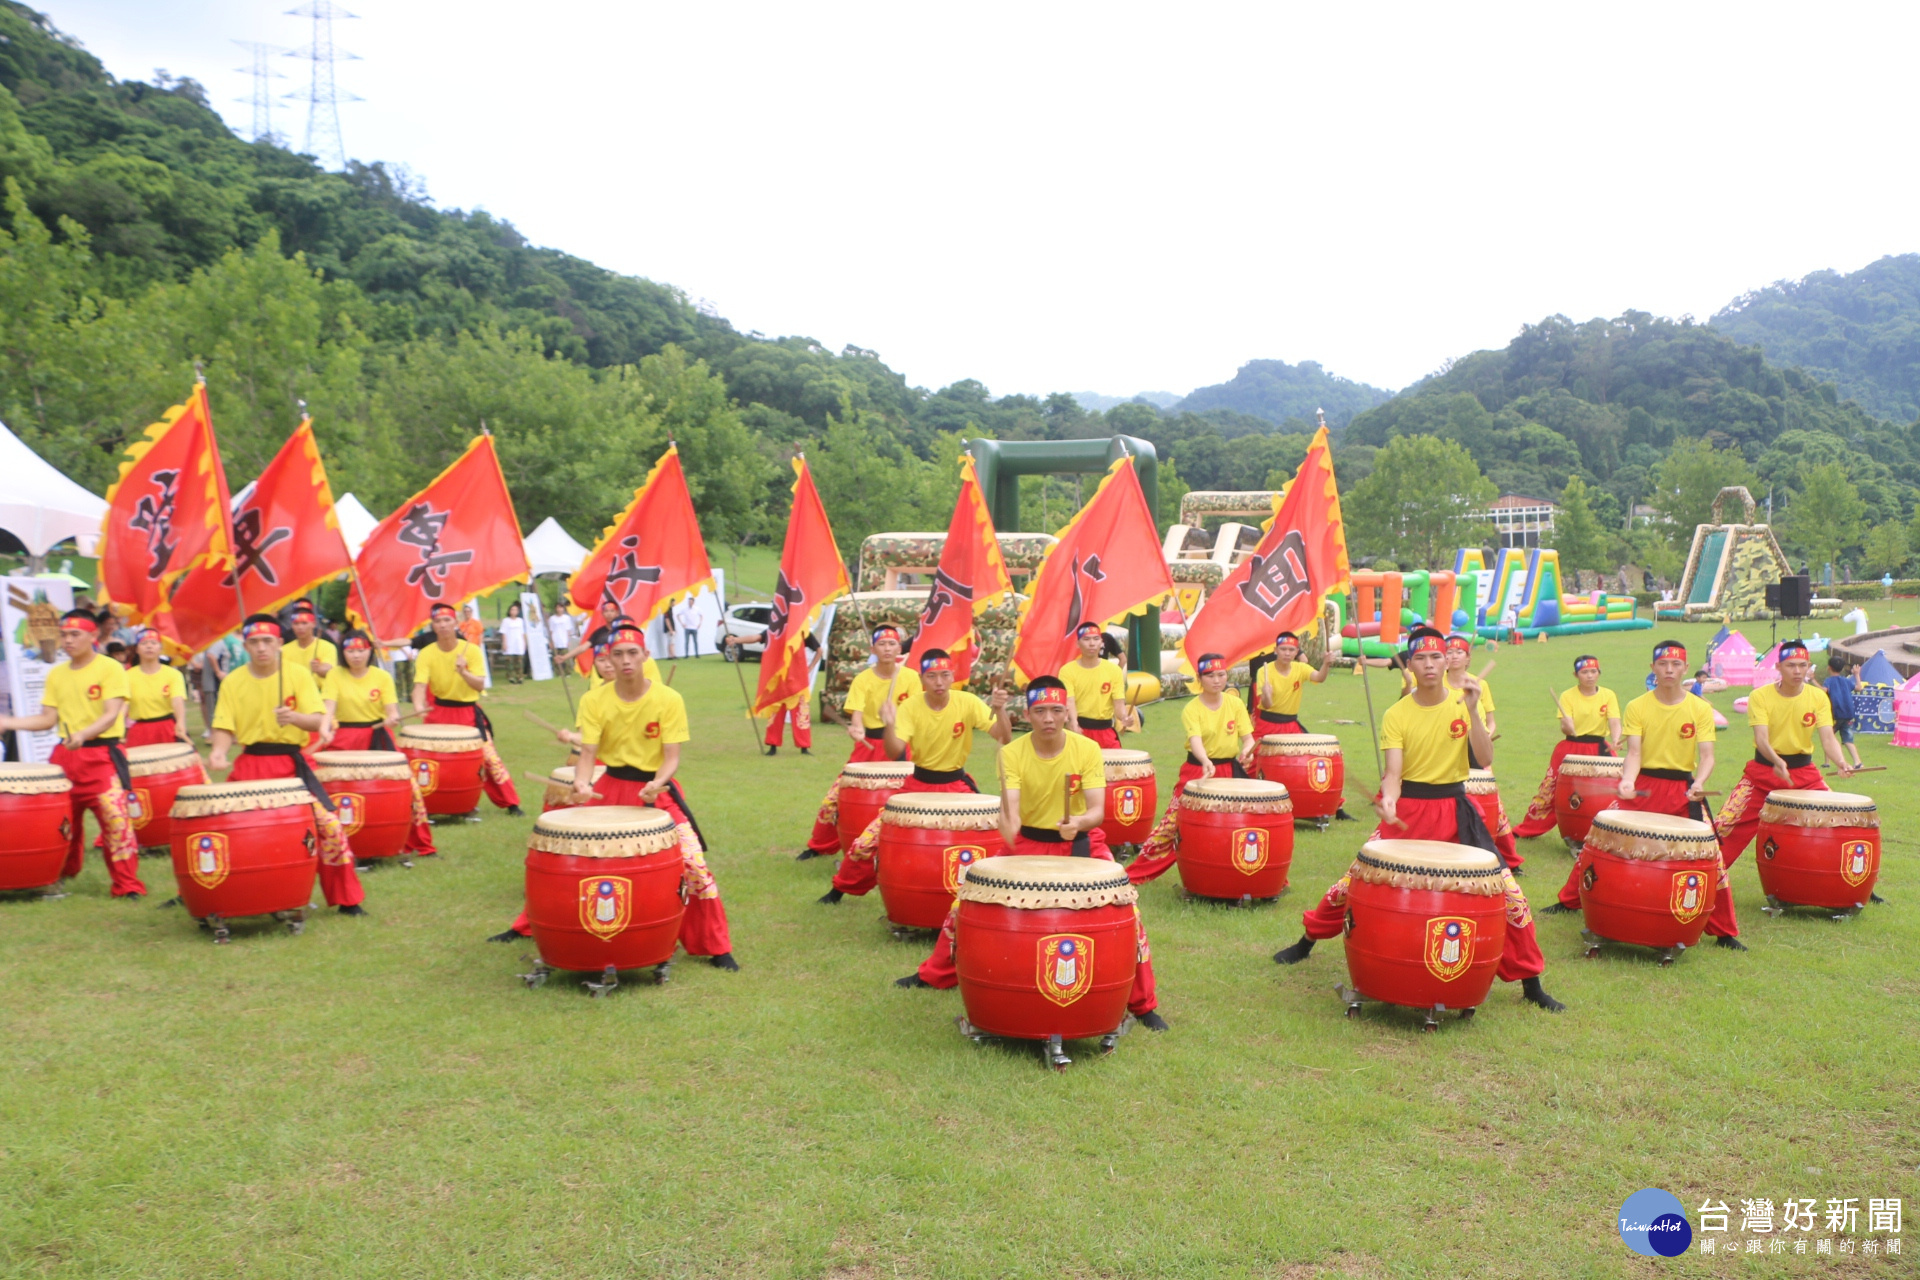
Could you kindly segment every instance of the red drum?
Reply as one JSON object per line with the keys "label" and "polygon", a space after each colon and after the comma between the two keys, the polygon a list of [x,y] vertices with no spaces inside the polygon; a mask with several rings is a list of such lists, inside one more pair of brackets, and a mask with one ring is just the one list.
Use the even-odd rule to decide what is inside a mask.
{"label": "red drum", "polygon": [[0,890],[36,889],[57,884],[66,857],[71,826],[71,783],[58,765],[15,763],[0,765],[0,841]]}
{"label": "red drum", "polygon": [[1082,1038],[1107,1035],[1123,1025],[1137,961],[1136,894],[1123,868],[1108,860],[1057,856],[999,856],[975,863],[960,882],[955,958],[966,1020],[985,1034],[1022,1039]]}
{"label": "red drum", "polygon": [[132,785],[128,808],[137,844],[143,847],[163,847],[171,844],[171,810],[180,787],[206,783],[209,778],[195,749],[190,744],[171,742],[125,748]]}
{"label": "red drum", "polygon": [[1344,765],[1339,740],[1334,735],[1304,733],[1262,736],[1257,749],[1260,776],[1285,786],[1293,804],[1293,818],[1313,820],[1324,830],[1344,801]]}
{"label": "red drum", "polygon": [[550,968],[595,972],[663,965],[673,958],[684,910],[681,890],[684,868],[676,823],[664,810],[636,806],[580,806],[546,811],[535,820],[526,855],[525,892],[527,915],[541,962]]}
{"label": "red drum", "polygon": [[188,785],[180,789],[172,807],[171,853],[179,894],[190,915],[198,919],[305,911],[317,877],[316,833],[312,812],[313,798],[299,778]]}
{"label": "red drum", "polygon": [[1489,833],[1498,834],[1500,830],[1500,817],[1502,809],[1496,778],[1490,769],[1471,769],[1466,784],[1467,793],[1480,813]]}
{"label": "red drum", "polygon": [[314,755],[315,773],[335,803],[335,812],[357,860],[392,858],[404,852],[412,827],[411,763],[402,752],[372,751],[323,751]]}
{"label": "red drum", "polygon": [[1866,907],[1875,885],[1880,862],[1880,835],[1875,801],[1865,795],[1819,790],[1778,789],[1768,794],[1762,808],[1757,838],[1759,878],[1772,912],[1797,905],[1852,912]]}
{"label": "red drum", "polygon": [[1624,765],[1624,758],[1586,755],[1569,755],[1563,759],[1557,772],[1554,801],[1558,830],[1568,845],[1577,851],[1586,837],[1595,815],[1614,806],[1619,800],[1618,790]]}
{"label": "red drum", "polygon": [[397,732],[397,745],[410,761],[428,814],[438,816],[466,815],[477,810],[482,792],[484,736],[471,725],[424,724],[404,727]]}
{"label": "red drum", "polygon": [[1101,828],[1110,846],[1144,843],[1156,824],[1158,812],[1157,777],[1150,753],[1133,749],[1103,749],[1106,790],[1106,809]]}
{"label": "red drum", "polygon": [[1178,867],[1183,886],[1190,895],[1235,900],[1275,898],[1286,888],[1294,844],[1293,811],[1287,787],[1267,780],[1217,777],[1189,782],[1182,793],[1178,815]]}
{"label": "red drum", "polygon": [[837,797],[837,832],[841,851],[845,852],[873,821],[879,817],[886,803],[905,783],[912,773],[913,767],[909,761],[847,763],[841,772]]}
{"label": "red drum", "polygon": [[987,858],[1003,856],[1006,850],[999,832],[1000,798],[991,794],[920,792],[891,795],[882,811],[877,860],[877,884],[891,925],[934,930],[942,926],[952,907],[960,878],[968,867]]}
{"label": "red drum", "polygon": [[1599,941],[1606,940],[1674,951],[1697,945],[1713,908],[1721,868],[1719,843],[1711,825],[1674,815],[1611,809],[1597,815],[1583,845],[1580,894],[1590,956],[1597,954]]}
{"label": "red drum", "polygon": [[1366,842],[1349,871],[1346,958],[1355,993],[1374,1000],[1421,1009],[1473,1009],[1485,1001],[1503,952],[1506,928],[1504,864],[1497,854],[1474,847],[1426,840],[1382,840]]}
{"label": "red drum", "polygon": [[[548,774],[543,797],[543,811],[569,807],[573,806],[573,789],[577,751],[570,759],[570,764],[557,767]],[[596,764],[593,776],[596,786],[605,774],[607,766]]]}

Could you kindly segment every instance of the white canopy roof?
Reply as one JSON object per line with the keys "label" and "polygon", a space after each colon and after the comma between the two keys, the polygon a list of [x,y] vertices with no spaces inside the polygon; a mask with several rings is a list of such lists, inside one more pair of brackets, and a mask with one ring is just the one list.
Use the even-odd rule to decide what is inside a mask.
{"label": "white canopy roof", "polygon": [[81,555],[93,555],[106,509],[105,501],[71,480],[33,452],[5,426],[0,423],[0,527],[18,538],[32,555],[44,555],[54,545],[70,537],[76,539]]}
{"label": "white canopy roof", "polygon": [[350,555],[357,558],[366,539],[378,525],[377,521],[353,493],[347,493],[335,501],[335,513]]}
{"label": "white canopy roof", "polygon": [[526,554],[534,575],[551,574],[571,574],[577,571],[590,549],[579,543],[560,526],[554,518],[548,517],[524,539]]}

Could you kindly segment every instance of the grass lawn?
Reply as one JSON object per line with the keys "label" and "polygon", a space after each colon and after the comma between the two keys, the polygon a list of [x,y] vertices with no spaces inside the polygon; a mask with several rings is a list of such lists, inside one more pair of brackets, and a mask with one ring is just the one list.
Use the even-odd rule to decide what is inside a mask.
{"label": "grass lawn", "polygon": [[[174,891],[165,861],[143,861],[149,901],[113,902],[97,857],[65,900],[0,902],[0,1275],[97,1277],[1363,1275],[1525,1276],[1911,1274],[1912,1255],[1638,1259],[1619,1243],[1613,1216],[1629,1192],[1661,1186],[1687,1204],[1757,1197],[1852,1197],[1916,1197],[1920,1076],[1911,1036],[1920,983],[1920,880],[1913,867],[1920,759],[1866,739],[1886,842],[1881,906],[1853,922],[1764,917],[1750,852],[1733,872],[1748,954],[1695,950],[1670,969],[1620,949],[1584,962],[1577,916],[1540,919],[1547,987],[1571,1007],[1550,1017],[1499,984],[1476,1020],[1421,1036],[1413,1014],[1378,1010],[1347,1021],[1330,988],[1347,975],[1337,939],[1289,970],[1268,959],[1352,856],[1365,827],[1299,832],[1291,891],[1275,906],[1238,910],[1183,902],[1173,873],[1143,891],[1169,1034],[1131,1033],[1115,1053],[1051,1075],[1029,1049],[971,1045],[954,1031],[959,994],[894,989],[926,948],[891,940],[876,897],[819,907],[831,865],[793,860],[847,744],[827,730],[813,758],[756,755],[732,668],[710,659],[677,664],[696,733],[683,771],[732,920],[739,974],[682,961],[667,988],[634,985],[592,1001],[570,980],[524,989],[530,946],[485,944],[518,909],[527,818],[439,828],[442,857],[367,875],[369,918],[320,917],[300,938],[249,925],[217,949],[178,911],[155,908]],[[1677,627],[1501,649],[1493,676],[1502,730],[1496,766],[1517,821],[1557,734],[1546,700],[1583,649],[1601,654],[1611,688],[1638,693],[1651,640],[1672,631],[1700,653],[1711,629]],[[515,775],[563,756],[521,713],[568,714],[559,684],[500,688],[489,703]],[[1340,674],[1307,695],[1307,719],[1343,737],[1355,797],[1374,780],[1360,679]],[[1522,843],[1535,909],[1551,901],[1569,861],[1555,838]],[[1170,778],[1181,752],[1175,707],[1153,708],[1145,738]],[[1750,750],[1736,715],[1715,784],[1725,790]],[[1909,601],[1867,606],[1876,626],[1920,621]]]}

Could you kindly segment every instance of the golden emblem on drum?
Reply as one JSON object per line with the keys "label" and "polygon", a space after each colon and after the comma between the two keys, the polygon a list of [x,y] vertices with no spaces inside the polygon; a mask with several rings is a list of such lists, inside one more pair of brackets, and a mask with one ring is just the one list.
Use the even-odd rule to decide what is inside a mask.
{"label": "golden emblem on drum", "polygon": [[429,759],[417,759],[413,761],[414,767],[414,779],[423,796],[430,795],[436,790],[439,776],[439,762]]}
{"label": "golden emblem on drum", "polygon": [[356,793],[344,792],[332,796],[335,808],[335,814],[345,834],[350,837],[359,832],[364,825],[366,814],[364,798]]}
{"label": "golden emblem on drum", "polygon": [[1093,978],[1094,939],[1083,934],[1049,934],[1038,939],[1038,987],[1047,999],[1062,1007],[1069,1006],[1084,996],[1091,986]]}
{"label": "golden emblem on drum", "polygon": [[1467,917],[1448,916],[1429,919],[1426,926],[1427,945],[1425,952],[1426,967],[1437,979],[1451,982],[1466,973],[1472,962],[1475,922]]}
{"label": "golden emblem on drum", "polygon": [[1842,845],[1841,876],[1848,885],[1857,886],[1864,882],[1874,867],[1876,860],[1874,846],[1867,841],[1848,841]]}
{"label": "golden emblem on drum", "polygon": [[1252,875],[1267,867],[1270,854],[1270,835],[1266,828],[1253,827],[1236,829],[1232,835],[1233,866],[1243,874]]}
{"label": "golden emblem on drum", "polygon": [[956,893],[960,880],[966,869],[987,855],[984,847],[979,845],[947,846],[942,853],[943,879],[946,890],[950,893]]}
{"label": "golden emblem on drum", "polygon": [[1113,812],[1122,823],[1132,823],[1139,819],[1143,810],[1143,789],[1136,785],[1123,785],[1111,789]]}
{"label": "golden emblem on drum", "polygon": [[1696,871],[1673,872],[1670,910],[1676,921],[1683,924],[1692,922],[1707,909],[1708,900],[1704,875]]}
{"label": "golden emblem on drum", "polygon": [[605,875],[581,878],[579,885],[580,922],[589,934],[605,939],[616,936],[627,927],[631,914],[633,898],[631,881],[627,877]]}
{"label": "golden emblem on drum", "polygon": [[221,833],[199,833],[194,836],[189,854],[188,870],[193,880],[204,888],[211,889],[222,883],[230,873],[231,865],[227,836]]}

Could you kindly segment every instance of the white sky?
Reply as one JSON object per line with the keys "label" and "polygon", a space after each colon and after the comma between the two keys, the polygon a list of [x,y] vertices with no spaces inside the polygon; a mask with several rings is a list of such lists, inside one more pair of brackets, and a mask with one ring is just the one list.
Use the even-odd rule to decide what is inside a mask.
{"label": "white sky", "polygon": [[[346,0],[361,20],[337,24],[336,42],[365,60],[340,66],[340,85],[367,100],[341,108],[348,153],[410,166],[442,207],[486,207],[538,243],[676,285],[746,329],[870,347],[919,386],[977,377],[995,393],[1176,391],[1227,379],[1247,358],[1316,359],[1331,371],[1394,389],[1555,311],[1581,319],[1631,308],[1704,319],[1742,291],[1826,267],[1847,271],[1916,244],[1910,55],[1920,24],[1916,5],[1087,4],[716,3]],[[311,23],[280,12],[294,0],[35,0],[122,78],[148,78],[156,66],[203,81],[238,129],[250,125],[240,39],[305,44]],[[304,108],[283,104],[275,126],[300,142]]]}

